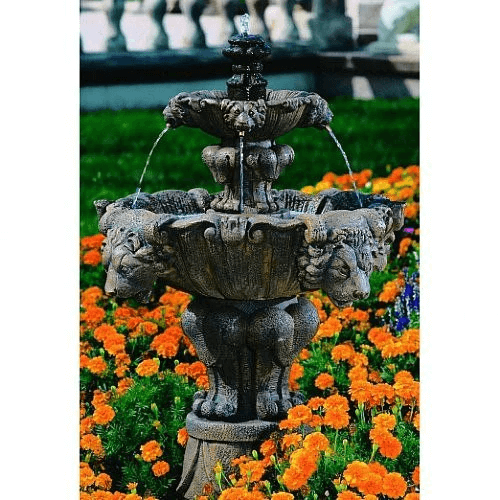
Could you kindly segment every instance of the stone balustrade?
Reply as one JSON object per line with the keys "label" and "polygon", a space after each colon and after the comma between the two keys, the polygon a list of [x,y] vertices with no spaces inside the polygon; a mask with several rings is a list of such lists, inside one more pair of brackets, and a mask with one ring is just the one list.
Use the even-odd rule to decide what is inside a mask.
{"label": "stone balustrade", "polygon": [[153,51],[170,49],[216,47],[224,45],[229,37],[237,32],[238,18],[245,12],[250,13],[250,32],[264,37],[275,43],[307,45],[321,50],[349,50],[352,45],[352,23],[345,13],[347,0],[247,0],[243,3],[239,0],[81,0],[81,45],[83,53]]}

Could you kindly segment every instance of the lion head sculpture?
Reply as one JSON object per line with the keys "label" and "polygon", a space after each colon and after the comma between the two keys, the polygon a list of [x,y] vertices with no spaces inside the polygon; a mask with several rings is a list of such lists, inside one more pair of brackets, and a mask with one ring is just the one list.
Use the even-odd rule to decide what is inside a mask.
{"label": "lion head sculpture", "polygon": [[99,224],[101,232],[106,236],[102,246],[103,264],[107,274],[104,290],[106,294],[122,298],[134,298],[143,303],[148,302],[152,296],[153,286],[156,280],[161,277],[168,277],[176,272],[173,266],[173,252],[164,240],[160,242],[157,235],[158,228],[168,224],[177,218],[173,216],[159,215],[143,209],[131,210],[120,207],[105,210]]}
{"label": "lion head sculpture", "polygon": [[266,117],[266,104],[264,100],[260,99],[256,101],[232,101],[228,99],[223,99],[221,103],[221,110],[223,114],[223,118],[226,125],[230,128],[239,131],[249,132],[264,125]]}
{"label": "lion head sculpture", "polygon": [[[370,276],[374,270],[382,270],[385,266],[390,248],[389,244],[394,238],[394,230],[399,228],[399,220],[395,223],[391,209],[385,206],[369,209],[359,209],[355,212],[343,210],[334,211],[327,214],[321,224],[309,222],[304,246],[298,260],[300,282],[305,289],[323,289],[335,305],[343,307],[368,296],[370,292]],[[317,219],[305,219],[313,222]]]}

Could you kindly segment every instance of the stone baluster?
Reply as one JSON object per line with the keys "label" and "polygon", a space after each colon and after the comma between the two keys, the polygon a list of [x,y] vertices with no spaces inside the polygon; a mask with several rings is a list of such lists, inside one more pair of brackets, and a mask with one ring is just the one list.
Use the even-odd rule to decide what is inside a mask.
{"label": "stone baluster", "polygon": [[200,23],[200,18],[206,5],[206,0],[180,0],[179,5],[187,23],[186,30],[183,36],[183,46],[190,48],[206,48],[206,42],[205,35]]}
{"label": "stone baluster", "polygon": [[278,21],[273,32],[273,41],[278,42],[291,42],[299,40],[299,33],[292,14],[296,0],[277,0],[276,5],[279,9]]}
{"label": "stone baluster", "polygon": [[143,12],[147,13],[150,17],[155,26],[157,33],[153,41],[152,50],[165,50],[169,48],[169,39],[163,25],[163,19],[167,11],[167,5],[166,0],[143,0],[143,7],[142,5]]}
{"label": "stone baluster", "polygon": [[316,48],[320,50],[347,50],[351,49],[353,45],[352,24],[351,18],[345,16],[344,0],[313,0],[312,7],[313,16],[309,22],[312,35],[311,43]]}
{"label": "stone baluster", "polygon": [[107,41],[107,52],[119,52],[126,51],[126,41],[120,26],[121,21],[125,8],[125,0],[106,0],[105,10],[107,18],[109,22],[111,30],[111,34]]}
{"label": "stone baluster", "polygon": [[250,16],[249,31],[252,34],[256,34],[261,36],[265,39],[269,40],[270,36],[268,28],[265,22],[264,15],[265,11],[269,4],[269,0],[246,0],[246,4],[248,12]]}
{"label": "stone baluster", "polygon": [[239,0],[216,0],[216,4],[218,12],[223,18],[220,32],[220,36],[221,44],[225,44],[228,39],[232,36],[238,33],[235,23],[234,18],[238,11],[239,5]]}

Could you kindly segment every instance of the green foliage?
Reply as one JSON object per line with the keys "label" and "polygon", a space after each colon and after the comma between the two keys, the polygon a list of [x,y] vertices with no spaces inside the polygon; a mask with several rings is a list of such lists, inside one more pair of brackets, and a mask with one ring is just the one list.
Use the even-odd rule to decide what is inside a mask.
{"label": "green foliage", "polygon": [[[162,499],[168,494],[174,494],[176,479],[181,475],[184,450],[177,442],[177,431],[183,427],[195,390],[194,384],[188,382],[185,378],[167,371],[160,376],[144,377],[136,380],[133,386],[123,395],[110,403],[116,414],[110,425],[98,426],[97,432],[106,450],[105,465],[117,480],[115,487],[125,490],[128,483],[139,483],[138,493],[143,495],[146,490]],[[156,440],[164,452],[159,459],[168,461],[172,472],[164,477],[155,477],[151,470],[151,463],[144,462],[140,456],[140,446],[152,440]]]}

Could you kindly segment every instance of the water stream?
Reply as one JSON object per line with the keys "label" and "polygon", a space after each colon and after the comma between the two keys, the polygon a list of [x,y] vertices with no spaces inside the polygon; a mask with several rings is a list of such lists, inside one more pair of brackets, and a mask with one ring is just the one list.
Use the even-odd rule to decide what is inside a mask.
{"label": "water stream", "polygon": [[170,125],[168,123],[165,128],[161,132],[155,142],[148,156],[141,176],[135,194],[135,198],[132,205],[133,210],[136,206],[136,205],[139,194],[140,194],[143,180],[145,174],[149,165],[152,154],[156,147],[159,142],[165,133],[170,129]]}
{"label": "water stream", "polygon": [[349,172],[354,190],[360,206],[362,209],[362,204],[356,184],[354,179],[352,170],[349,162],[347,156],[338,140],[329,125],[326,125],[325,128],[328,132],[330,136],[335,142],[341,153],[342,154]]}
{"label": "water stream", "polygon": [[239,134],[239,177],[240,189],[239,212],[243,214],[244,200],[244,156],[243,158],[244,150],[244,131],[240,131]]}

